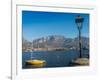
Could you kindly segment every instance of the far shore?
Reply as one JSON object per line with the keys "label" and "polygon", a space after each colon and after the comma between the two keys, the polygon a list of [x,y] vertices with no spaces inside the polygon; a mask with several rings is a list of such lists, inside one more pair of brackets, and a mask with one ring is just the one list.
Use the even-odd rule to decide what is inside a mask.
{"label": "far shore", "polygon": [[30,50],[25,51],[21,51],[24,53],[25,52],[34,52],[47,51],[69,51],[74,50],[78,51],[78,49],[59,49],[55,50],[34,50],[28,51]]}

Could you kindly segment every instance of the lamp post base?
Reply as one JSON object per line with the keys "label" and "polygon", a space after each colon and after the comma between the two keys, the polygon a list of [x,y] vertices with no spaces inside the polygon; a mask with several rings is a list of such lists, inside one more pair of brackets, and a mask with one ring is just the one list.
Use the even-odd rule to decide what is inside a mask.
{"label": "lamp post base", "polygon": [[78,58],[74,60],[72,60],[73,65],[74,64],[81,65],[83,66],[86,65],[89,65],[89,59],[87,58]]}

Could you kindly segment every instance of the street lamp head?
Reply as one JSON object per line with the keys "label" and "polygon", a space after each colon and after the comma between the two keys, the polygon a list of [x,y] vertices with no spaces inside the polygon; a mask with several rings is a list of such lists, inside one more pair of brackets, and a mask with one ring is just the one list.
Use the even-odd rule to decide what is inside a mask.
{"label": "street lamp head", "polygon": [[78,27],[78,29],[81,29],[82,28],[82,24],[84,20],[84,18],[79,15],[78,15],[75,20],[76,23]]}

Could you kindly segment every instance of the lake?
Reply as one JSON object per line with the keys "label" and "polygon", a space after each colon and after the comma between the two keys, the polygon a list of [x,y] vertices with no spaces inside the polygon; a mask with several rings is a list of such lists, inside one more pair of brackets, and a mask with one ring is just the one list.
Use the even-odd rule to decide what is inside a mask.
{"label": "lake", "polygon": [[[79,51],[75,50],[72,50],[68,51],[38,51],[28,52],[24,52],[22,55],[22,68],[25,69],[33,68],[34,70],[34,67],[25,65],[25,61],[28,60],[30,60],[31,55],[31,53],[33,58],[31,59],[35,60],[33,59],[45,60],[46,62],[46,66],[45,64],[44,68],[55,67],[68,67],[72,66],[71,63],[72,60],[78,58],[79,56]],[[84,57],[88,57],[89,55],[89,50],[85,50],[82,52],[82,56]]]}

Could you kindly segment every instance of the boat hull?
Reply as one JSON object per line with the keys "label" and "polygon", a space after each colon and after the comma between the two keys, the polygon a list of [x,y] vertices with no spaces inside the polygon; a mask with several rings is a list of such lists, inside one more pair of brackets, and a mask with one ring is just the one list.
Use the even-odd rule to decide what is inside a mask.
{"label": "boat hull", "polygon": [[27,60],[26,63],[26,65],[29,65],[33,67],[44,67],[46,65],[46,61],[44,60]]}

